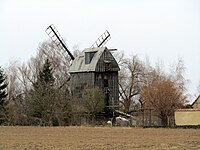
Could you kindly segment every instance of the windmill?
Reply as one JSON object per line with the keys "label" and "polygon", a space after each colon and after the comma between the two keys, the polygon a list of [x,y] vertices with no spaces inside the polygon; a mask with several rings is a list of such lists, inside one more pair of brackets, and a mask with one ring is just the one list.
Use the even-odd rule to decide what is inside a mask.
{"label": "windmill", "polygon": [[89,48],[84,49],[77,57],[74,57],[69,50],[64,41],[57,30],[56,29],[54,25],[50,25],[46,30],[47,33],[57,46],[61,49],[62,49],[66,50],[70,57],[72,61],[72,63],[69,70],[70,76],[70,87],[72,95],[78,97],[76,96],[81,97],[84,89],[88,87],[99,87],[105,94],[105,112],[107,112],[108,108],[112,105],[118,105],[119,103],[118,82],[118,75],[119,67],[115,59],[110,51],[113,49],[109,49],[106,47],[104,47],[107,41],[111,38],[110,34],[107,30],[95,41],[93,45]]}

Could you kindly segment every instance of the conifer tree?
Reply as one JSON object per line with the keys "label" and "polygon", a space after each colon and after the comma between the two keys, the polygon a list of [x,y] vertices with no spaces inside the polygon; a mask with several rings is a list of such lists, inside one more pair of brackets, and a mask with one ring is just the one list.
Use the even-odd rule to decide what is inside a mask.
{"label": "conifer tree", "polygon": [[53,69],[49,60],[47,59],[38,74],[37,79],[35,83],[33,83],[33,88],[31,89],[27,95],[27,114],[30,118],[30,124],[35,125],[47,126],[58,125],[63,125],[68,122],[66,122],[66,117],[70,115],[71,109],[70,100],[70,96],[66,89],[64,87],[62,88],[57,88],[55,85],[55,78],[53,74]]}
{"label": "conifer tree", "polygon": [[5,118],[6,114],[6,110],[4,106],[4,102],[6,98],[7,94],[7,93],[6,89],[8,84],[6,83],[6,79],[5,74],[4,74],[2,69],[1,68],[0,66],[0,123],[1,125],[4,121],[5,123],[6,118],[5,120],[6,116]]}
{"label": "conifer tree", "polygon": [[4,102],[7,95],[6,89],[8,84],[6,83],[6,79],[5,74],[4,74],[2,69],[1,68],[0,66],[0,106],[3,106],[3,102]]}
{"label": "conifer tree", "polygon": [[38,77],[37,78],[37,82],[33,85],[35,90],[41,86],[43,86],[43,88],[49,88],[53,87],[54,82],[55,80],[53,76],[53,72],[51,66],[51,64],[48,59],[45,61],[45,63],[42,69],[39,73]]}
{"label": "conifer tree", "polygon": [[33,89],[30,91],[29,96],[29,103],[28,101],[29,109],[29,115],[36,118],[41,119],[41,123],[44,125],[51,125],[51,122],[55,104],[55,90],[53,85],[55,80],[53,76],[53,72],[51,66],[51,64],[48,59],[47,59],[44,64],[42,69],[39,73],[37,79],[37,80],[33,85]]}

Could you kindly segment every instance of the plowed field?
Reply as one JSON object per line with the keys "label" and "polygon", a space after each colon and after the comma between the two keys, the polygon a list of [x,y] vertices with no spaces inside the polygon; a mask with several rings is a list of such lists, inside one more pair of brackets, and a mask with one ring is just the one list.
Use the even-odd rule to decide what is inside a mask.
{"label": "plowed field", "polygon": [[135,150],[139,149],[144,150],[144,149],[153,150],[190,150],[188,149],[196,150],[200,150],[200,129],[161,129],[163,128],[155,129],[149,128],[145,129],[141,128],[131,128],[109,127],[6,127],[2,126],[0,129],[0,150],[26,150],[48,150],[52,149],[57,150],[75,150],[79,149],[90,150]]}

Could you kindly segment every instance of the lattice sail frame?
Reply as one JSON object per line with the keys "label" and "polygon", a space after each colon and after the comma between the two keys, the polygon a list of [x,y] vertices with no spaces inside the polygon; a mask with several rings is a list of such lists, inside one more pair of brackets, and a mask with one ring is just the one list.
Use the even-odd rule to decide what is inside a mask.
{"label": "lattice sail frame", "polygon": [[106,30],[94,43],[91,47],[91,48],[98,47],[103,47],[107,42],[107,41],[111,39],[110,33]]}
{"label": "lattice sail frame", "polygon": [[53,24],[52,24],[45,30],[46,32],[49,36],[59,49],[63,49],[67,51],[67,52],[73,61],[75,59],[71,52],[70,52],[68,47],[67,46],[65,42],[57,30]]}

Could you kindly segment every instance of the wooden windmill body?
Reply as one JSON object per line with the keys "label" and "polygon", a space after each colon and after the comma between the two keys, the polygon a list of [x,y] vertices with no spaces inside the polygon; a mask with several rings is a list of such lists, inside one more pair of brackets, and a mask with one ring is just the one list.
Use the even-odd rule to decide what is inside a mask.
{"label": "wooden windmill body", "polygon": [[82,51],[78,56],[74,58],[74,57],[68,49],[60,35],[53,25],[52,25],[47,28],[47,32],[52,39],[60,48],[64,48],[72,59],[72,63],[70,69],[69,68],[70,78],[70,87],[72,95],[78,97],[82,97],[83,91],[85,88],[90,87],[97,87],[105,93],[105,107],[108,108],[114,106],[118,106],[119,104],[119,97],[118,78],[118,74],[119,68],[118,64],[113,56],[111,52],[111,49],[106,48],[108,47],[103,47],[105,43],[109,40],[110,36],[109,32],[107,31],[99,37],[97,41],[93,44],[91,48],[87,48]]}

